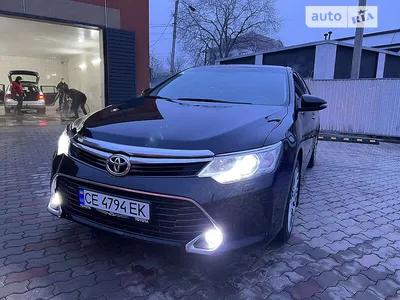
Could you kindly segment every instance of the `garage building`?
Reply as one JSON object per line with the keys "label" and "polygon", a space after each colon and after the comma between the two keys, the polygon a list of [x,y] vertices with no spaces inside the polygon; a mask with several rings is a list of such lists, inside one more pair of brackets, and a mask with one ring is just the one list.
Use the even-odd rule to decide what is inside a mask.
{"label": "garage building", "polygon": [[[87,103],[91,111],[96,110],[111,104],[127,101],[149,86],[149,15],[148,0],[0,0],[0,91],[7,94],[7,87],[10,83],[10,71],[29,71],[38,74],[39,80],[38,87],[45,96],[48,111],[52,107],[56,92],[55,87],[63,77],[68,85],[85,93],[88,99]],[[27,75],[23,80],[30,80],[35,78]]]}

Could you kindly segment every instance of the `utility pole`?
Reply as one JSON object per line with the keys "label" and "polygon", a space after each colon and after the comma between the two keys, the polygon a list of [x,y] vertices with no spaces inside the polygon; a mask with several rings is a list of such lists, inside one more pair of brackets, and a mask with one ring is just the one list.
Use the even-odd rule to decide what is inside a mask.
{"label": "utility pole", "polygon": [[[361,63],[362,53],[363,38],[364,30],[364,25],[360,27],[357,27],[356,30],[355,39],[354,43],[353,56],[351,72],[351,79],[359,79]],[[361,10],[361,7],[365,7],[366,5],[367,0],[359,0],[359,10]]]}
{"label": "utility pole", "polygon": [[172,43],[171,60],[170,71],[171,75],[173,75],[175,71],[175,58],[176,44],[176,40],[177,22],[178,16],[179,0],[175,0],[174,22],[173,27],[173,38]]}

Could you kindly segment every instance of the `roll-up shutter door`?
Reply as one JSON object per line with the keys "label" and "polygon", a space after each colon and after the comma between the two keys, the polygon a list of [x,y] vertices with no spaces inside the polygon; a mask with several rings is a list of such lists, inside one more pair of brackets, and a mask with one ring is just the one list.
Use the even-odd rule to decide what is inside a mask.
{"label": "roll-up shutter door", "polygon": [[135,32],[116,29],[104,29],[105,56],[106,86],[106,105],[124,102],[129,100],[136,96],[136,59]]}

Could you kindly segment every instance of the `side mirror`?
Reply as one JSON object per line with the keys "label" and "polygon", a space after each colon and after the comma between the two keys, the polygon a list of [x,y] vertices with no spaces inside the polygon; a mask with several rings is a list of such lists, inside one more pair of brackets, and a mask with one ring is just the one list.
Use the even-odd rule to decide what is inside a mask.
{"label": "side mirror", "polygon": [[146,88],[148,89],[143,90],[141,94],[141,96],[143,96],[150,92],[151,88]]}
{"label": "side mirror", "polygon": [[314,96],[308,94],[304,94],[301,99],[301,107],[299,107],[299,111],[319,111],[324,109],[327,108],[327,103],[324,99]]}

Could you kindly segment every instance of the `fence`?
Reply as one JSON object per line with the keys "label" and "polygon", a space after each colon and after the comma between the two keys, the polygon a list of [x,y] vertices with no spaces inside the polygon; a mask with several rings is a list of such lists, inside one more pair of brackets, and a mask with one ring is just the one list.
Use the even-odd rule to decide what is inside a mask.
{"label": "fence", "polygon": [[333,131],[358,134],[364,134],[382,136],[400,137],[400,79],[371,79],[349,80],[313,80],[307,79],[306,81],[310,88],[311,92],[315,95],[325,99],[328,103],[328,108],[321,112],[321,129],[327,131]]}

